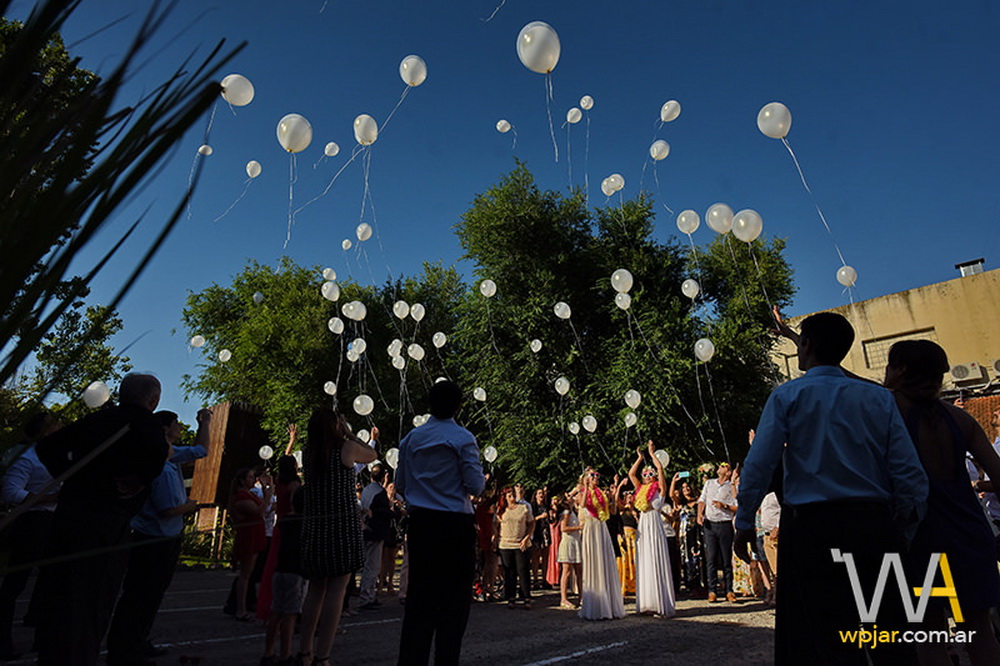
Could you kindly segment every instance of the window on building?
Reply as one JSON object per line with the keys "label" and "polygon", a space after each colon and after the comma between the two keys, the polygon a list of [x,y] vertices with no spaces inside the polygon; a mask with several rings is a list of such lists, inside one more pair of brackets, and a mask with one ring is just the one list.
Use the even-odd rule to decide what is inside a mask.
{"label": "window on building", "polygon": [[886,367],[888,354],[890,347],[897,342],[907,340],[929,340],[934,342],[938,340],[934,327],[891,336],[862,341],[866,366],[869,369],[880,371]]}

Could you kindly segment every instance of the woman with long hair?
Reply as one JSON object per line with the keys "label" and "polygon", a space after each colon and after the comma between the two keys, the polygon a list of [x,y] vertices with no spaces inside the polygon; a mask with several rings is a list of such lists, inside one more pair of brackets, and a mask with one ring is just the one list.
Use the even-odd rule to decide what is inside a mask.
{"label": "woman with long hair", "polygon": [[559,585],[560,573],[559,569],[558,556],[559,546],[561,538],[561,530],[560,509],[561,501],[559,495],[550,498],[549,508],[547,514],[550,536],[550,543],[546,565],[545,581],[551,587]]}
{"label": "woman with long hair", "polygon": [[551,545],[551,533],[549,528],[547,492],[546,488],[539,488],[534,493],[531,506],[534,519],[534,526],[532,536],[532,545],[529,552],[532,583],[533,589],[551,589],[546,580],[546,569],[548,561],[548,555]]}
{"label": "woman with long hair", "polygon": [[582,559],[581,528],[575,501],[576,491],[564,496],[558,507],[560,518],[559,522],[561,535],[557,558],[561,568],[560,586],[561,604],[562,609],[574,610],[578,607],[571,603],[568,598],[570,578],[574,576],[577,597],[582,595]]}
{"label": "woman with long hair", "polygon": [[280,529],[278,524],[291,510],[291,499],[293,494],[301,485],[297,461],[294,456],[284,455],[278,461],[275,488],[275,515],[276,521],[272,534],[271,544],[268,550],[267,556],[257,597],[256,617],[267,622],[271,614],[272,588],[272,579],[278,559],[278,553],[280,546]]}
{"label": "woman with long hair", "polygon": [[[656,457],[654,444],[650,439],[646,448],[653,465],[643,467],[643,448],[638,447],[636,460],[629,471],[629,477],[635,488],[635,507],[640,513],[637,540],[636,607],[636,613],[651,613],[665,618],[675,615],[675,594],[673,588],[667,537],[660,514],[667,490],[662,462]],[[639,469],[642,468],[640,481]]]}
{"label": "woman with long hair", "polygon": [[252,621],[254,616],[247,609],[247,596],[251,577],[259,553],[267,548],[267,541],[264,522],[264,515],[273,495],[273,488],[268,475],[261,478],[264,495],[263,500],[256,497],[251,491],[258,479],[251,468],[239,469],[231,484],[228,508],[235,531],[233,550],[233,559],[237,564],[239,572],[236,589],[236,619],[242,621]]}
{"label": "woman with long hair", "polygon": [[621,555],[618,559],[618,567],[623,595],[634,595],[636,587],[636,551],[638,522],[634,505],[634,492],[630,490],[622,491],[619,503],[619,514],[621,518],[622,533],[619,539]]}
{"label": "woman with long hair", "polygon": [[697,521],[698,490],[694,487],[688,472],[678,472],[673,477],[670,488],[670,496],[677,510],[679,519],[679,546],[682,563],[683,582],[688,596],[699,596],[705,594],[705,585],[703,581],[703,566],[701,528]]}
{"label": "woman with long hair", "polygon": [[[356,503],[354,465],[372,463],[377,457],[375,450],[366,445],[352,433],[345,419],[328,407],[313,412],[308,425],[308,440],[304,452],[306,477],[302,545],[302,568],[309,581],[309,588],[303,607],[300,641],[300,660],[306,666],[313,664],[328,664],[343,605],[343,601],[349,577],[362,568],[364,558],[360,519]],[[314,641],[319,633],[314,650],[318,656],[313,658]]]}
{"label": "woman with long hair", "polygon": [[578,491],[578,501],[581,505],[583,576],[580,617],[589,620],[612,619],[624,617],[625,611],[611,538],[605,524],[610,514],[611,499],[598,486],[599,473],[589,466],[580,480]]}
{"label": "woman with long hair", "polygon": [[[956,628],[973,636],[966,648],[973,665],[1000,664],[1000,648],[990,623],[990,609],[1000,604],[1000,576],[997,569],[994,539],[986,516],[971,485],[965,464],[966,450],[992,479],[1000,479],[1000,460],[977,421],[963,410],[939,399],[944,374],[950,367],[944,349],[926,339],[896,342],[889,350],[884,385],[892,391],[928,477],[929,489],[926,514],[913,540],[909,554],[912,580],[924,580],[932,554],[946,554],[963,617],[961,623],[956,616]],[[947,600],[934,598],[927,607],[924,629],[948,631]],[[947,646],[941,643],[923,643],[916,648],[922,664],[950,664]]]}
{"label": "woman with long hair", "polygon": [[528,551],[530,547],[534,523],[534,519],[530,505],[517,500],[515,490],[508,487],[501,494],[497,512],[497,519],[499,527],[499,550],[504,572],[504,596],[509,608],[514,606],[519,587],[519,592],[525,608],[531,608],[530,581]]}

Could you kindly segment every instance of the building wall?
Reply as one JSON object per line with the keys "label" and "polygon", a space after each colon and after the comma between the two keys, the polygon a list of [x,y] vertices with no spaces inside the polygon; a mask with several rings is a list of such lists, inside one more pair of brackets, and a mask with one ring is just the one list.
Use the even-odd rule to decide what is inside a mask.
{"label": "building wall", "polygon": [[[952,393],[960,390],[973,394],[1000,391],[1000,372],[992,366],[1000,360],[1000,269],[993,270],[859,302],[831,309],[849,318],[857,333],[857,338],[844,364],[845,368],[861,376],[881,381],[884,371],[886,354],[890,345],[899,340],[916,338],[933,340],[944,348],[952,365],[974,362],[984,366],[987,382],[956,382],[946,374],[945,390]],[[775,359],[782,371],[791,378],[799,376],[794,345],[784,339],[777,349]],[[788,320],[793,329],[808,315]]]}

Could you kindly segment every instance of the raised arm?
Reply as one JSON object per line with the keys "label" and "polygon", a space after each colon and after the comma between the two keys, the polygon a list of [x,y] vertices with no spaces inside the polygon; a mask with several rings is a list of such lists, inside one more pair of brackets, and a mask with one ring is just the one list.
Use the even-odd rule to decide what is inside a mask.
{"label": "raised arm", "polygon": [[658,475],[659,492],[662,497],[666,497],[665,472],[660,460],[655,454],[655,447],[653,441],[649,440],[647,444],[648,451]]}
{"label": "raised arm", "polygon": [[636,448],[637,457],[628,472],[628,477],[637,491],[640,488],[641,484],[638,474],[643,461],[642,446]]}

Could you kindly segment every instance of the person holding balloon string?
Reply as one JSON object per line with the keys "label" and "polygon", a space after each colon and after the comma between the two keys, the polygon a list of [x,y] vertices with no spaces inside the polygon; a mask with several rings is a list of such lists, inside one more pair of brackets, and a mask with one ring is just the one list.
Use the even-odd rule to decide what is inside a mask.
{"label": "person holding balloon string", "polygon": [[610,535],[604,524],[610,516],[610,498],[598,485],[600,474],[592,467],[587,467],[579,482],[578,498],[581,508],[583,574],[580,617],[587,620],[616,619],[625,616],[624,604]]}
{"label": "person holding balloon string", "polygon": [[659,514],[665,502],[667,490],[663,466],[656,452],[653,441],[649,439],[646,448],[653,465],[644,465],[643,447],[636,448],[637,457],[628,474],[635,489],[635,507],[640,513],[637,544],[636,608],[638,614],[650,613],[657,617],[669,617],[675,615],[675,593],[672,586],[672,577],[666,532]]}

